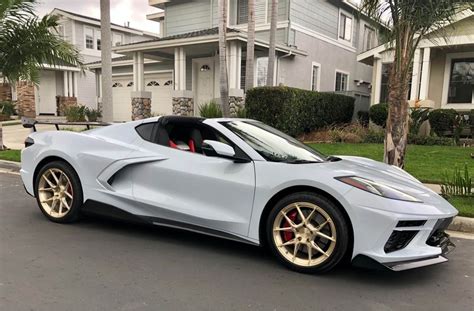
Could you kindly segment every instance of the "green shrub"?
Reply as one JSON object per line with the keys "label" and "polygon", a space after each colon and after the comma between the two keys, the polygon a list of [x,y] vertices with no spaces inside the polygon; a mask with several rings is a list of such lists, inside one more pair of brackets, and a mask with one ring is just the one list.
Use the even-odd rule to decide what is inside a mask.
{"label": "green shrub", "polygon": [[87,117],[88,122],[97,122],[102,116],[100,109],[95,109],[87,107],[84,110],[86,118]]}
{"label": "green shrub", "polygon": [[445,172],[443,180],[441,187],[441,191],[442,195],[446,197],[455,196],[469,196],[474,194],[472,191],[472,183],[473,181],[469,173],[467,163],[465,163],[463,171],[456,166],[452,175],[450,176],[446,170]]}
{"label": "green shrub", "polygon": [[367,111],[358,111],[357,116],[358,114],[358,120],[361,125],[366,127],[367,126],[369,125],[369,112]]}
{"label": "green shrub", "polygon": [[385,129],[387,119],[388,117],[388,109],[389,107],[387,103],[380,103],[370,107],[369,112],[369,117],[371,121],[377,125],[381,126]]}
{"label": "green shrub", "polygon": [[86,121],[85,117],[85,113],[86,107],[81,105],[76,105],[78,106],[70,106],[65,109],[65,115],[68,122],[82,122]]}
{"label": "green shrub", "polygon": [[247,115],[246,108],[244,107],[237,109],[236,113],[236,117],[239,118],[247,118]]}
{"label": "green shrub", "polygon": [[364,138],[364,143],[370,143],[379,144],[384,143],[385,136],[385,132],[386,131],[377,129],[371,128],[369,128]]}
{"label": "green shrub", "polygon": [[201,117],[208,118],[219,118],[223,116],[222,111],[220,105],[215,101],[213,100],[208,103],[199,106],[199,112]]}
{"label": "green shrub", "polygon": [[428,120],[429,114],[429,109],[427,108],[412,108],[410,112],[410,116],[409,133],[416,135],[419,133],[421,125],[427,120]]}
{"label": "green shrub", "polygon": [[7,116],[8,118],[16,113],[15,108],[15,103],[14,103],[10,101],[2,101],[4,102],[0,102],[0,114]]}
{"label": "green shrub", "polygon": [[294,136],[327,126],[348,123],[351,121],[354,108],[354,98],[343,95],[331,93],[321,93],[293,88],[287,87],[257,87],[248,91],[246,95],[246,107],[247,117],[261,121],[282,131],[292,136]]}
{"label": "green shrub", "polygon": [[432,136],[426,136],[414,134],[409,134],[408,137],[408,142],[409,144],[420,145],[428,145],[430,146],[435,145],[448,146],[452,146],[453,144],[453,140],[449,138],[444,137]]}
{"label": "green shrub", "polygon": [[429,113],[428,117],[431,127],[432,131],[439,136],[443,136],[447,132],[452,132],[456,117],[459,114],[453,109],[435,109]]}

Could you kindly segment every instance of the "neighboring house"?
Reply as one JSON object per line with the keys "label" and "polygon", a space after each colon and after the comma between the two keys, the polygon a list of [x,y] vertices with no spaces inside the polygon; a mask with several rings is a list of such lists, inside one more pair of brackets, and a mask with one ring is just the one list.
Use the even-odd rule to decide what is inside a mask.
{"label": "neighboring house", "polygon": [[[47,115],[52,116],[57,115],[59,106],[77,103],[94,108],[97,108],[96,85],[96,77],[94,73],[88,70],[81,72],[78,68],[65,65],[55,67],[46,65],[40,73],[40,84],[36,87],[29,83],[21,82],[13,93],[13,100],[18,99],[18,109],[23,113],[31,117],[38,115]],[[101,56],[100,20],[55,8],[51,14],[60,16],[59,25],[57,29],[58,35],[62,37],[67,41],[75,45],[83,59],[84,63],[100,60]],[[158,35],[124,26],[111,24],[112,32],[112,46],[118,46],[158,38]],[[114,58],[121,55],[113,54]]]}
{"label": "neighboring house", "polygon": [[[411,106],[415,105],[433,108],[451,108],[461,111],[474,109],[474,11],[467,10],[455,16],[453,22],[443,29],[428,34],[426,38],[422,39],[415,53],[412,72],[409,97]],[[382,45],[358,55],[358,61],[373,66],[372,91],[371,104],[386,102],[388,97],[388,76],[390,67],[393,60],[393,50],[388,46]]]}
{"label": "neighboring house", "polygon": [[[115,52],[127,56],[113,60],[113,77],[114,119],[118,121],[130,120],[132,113],[132,101],[135,107],[151,102],[151,112],[158,114],[174,114],[197,115],[199,106],[219,97],[218,24],[218,0],[149,0],[149,4],[164,11],[147,15],[148,19],[158,22],[161,38],[140,43],[122,45],[114,48]],[[273,84],[327,92],[340,92],[358,97],[358,103],[369,102],[372,67],[358,62],[356,58],[359,53],[377,46],[377,34],[370,20],[359,13],[354,5],[347,1],[339,0],[280,0],[278,10],[277,50],[276,71]],[[229,17],[227,39],[227,54],[231,109],[242,104],[244,96],[246,58],[247,0],[229,1]],[[265,85],[268,60],[268,48],[271,8],[271,0],[256,0],[255,86]],[[89,66],[100,75],[100,62]],[[135,114],[142,109],[133,109]]]}

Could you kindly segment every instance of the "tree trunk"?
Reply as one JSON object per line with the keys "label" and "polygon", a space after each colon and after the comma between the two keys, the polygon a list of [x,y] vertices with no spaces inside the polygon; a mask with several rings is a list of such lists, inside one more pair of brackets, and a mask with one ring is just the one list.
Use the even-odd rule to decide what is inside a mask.
{"label": "tree trunk", "polygon": [[3,150],[4,150],[3,139],[3,134],[2,125],[0,122],[0,151]]}
{"label": "tree trunk", "polygon": [[227,71],[226,48],[226,41],[227,19],[227,0],[219,0],[218,4],[219,8],[219,57],[220,79],[220,100],[222,112],[224,117],[230,117],[229,96],[228,75]]}
{"label": "tree trunk", "polygon": [[245,91],[247,91],[254,87],[254,56],[255,34],[255,0],[248,0],[248,23],[247,40],[246,63]]}
{"label": "tree trunk", "polygon": [[267,86],[273,86],[274,84],[275,65],[276,51],[276,33],[277,29],[278,9],[278,0],[272,0],[271,7],[271,22],[270,31],[269,54],[268,60],[267,81]]}
{"label": "tree trunk", "polygon": [[[408,83],[409,79],[405,77],[403,71],[392,68],[389,78],[389,93],[388,97],[389,107],[388,120],[387,118],[384,148],[384,162],[388,164],[397,166],[403,169],[405,159],[406,149],[408,142],[409,120],[408,89],[409,85]],[[410,66],[410,62],[405,58],[401,60],[401,66]],[[398,62],[395,58],[394,65]]]}
{"label": "tree trunk", "polygon": [[108,122],[113,122],[113,109],[112,86],[112,53],[111,49],[112,41],[111,36],[110,13],[110,0],[100,0],[101,22],[101,46],[102,78],[102,88],[101,92],[103,121]]}

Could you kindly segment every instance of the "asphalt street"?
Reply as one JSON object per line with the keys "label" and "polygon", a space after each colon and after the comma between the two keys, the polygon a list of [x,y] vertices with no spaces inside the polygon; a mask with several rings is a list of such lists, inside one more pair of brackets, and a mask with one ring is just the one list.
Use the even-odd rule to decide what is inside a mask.
{"label": "asphalt street", "polygon": [[34,200],[24,192],[19,176],[0,172],[0,310],[246,310],[470,310],[474,309],[474,240],[454,239],[457,249],[449,255],[450,262],[441,265],[397,273],[367,270],[346,266],[324,275],[305,275],[290,271],[281,266],[263,249],[239,243],[166,228],[131,225],[90,217],[71,225],[62,225],[49,222],[41,213]]}

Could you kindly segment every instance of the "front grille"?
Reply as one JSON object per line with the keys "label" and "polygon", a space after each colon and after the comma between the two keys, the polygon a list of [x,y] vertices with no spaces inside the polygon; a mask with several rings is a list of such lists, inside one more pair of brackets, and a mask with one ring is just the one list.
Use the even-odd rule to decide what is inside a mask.
{"label": "front grille", "polygon": [[396,231],[393,231],[389,238],[384,247],[384,251],[387,253],[390,253],[404,248],[409,244],[419,231],[412,230],[406,231],[400,231],[394,230]]}
{"label": "front grille", "polygon": [[449,217],[451,218],[440,219],[437,221],[431,233],[426,242],[427,245],[438,247],[445,248],[449,241],[449,236],[444,232],[452,221],[454,217]]}

